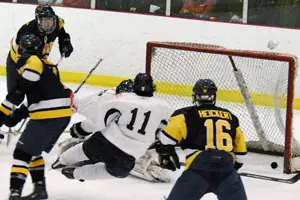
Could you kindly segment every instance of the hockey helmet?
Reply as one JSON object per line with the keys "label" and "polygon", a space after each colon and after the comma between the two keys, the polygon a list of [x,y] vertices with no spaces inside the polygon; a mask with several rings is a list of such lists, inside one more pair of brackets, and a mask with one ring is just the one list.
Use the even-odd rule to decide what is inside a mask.
{"label": "hockey helmet", "polygon": [[123,80],[116,88],[116,94],[119,94],[123,92],[132,92],[133,90],[133,81],[130,79],[126,80]]}
{"label": "hockey helmet", "polygon": [[217,88],[214,82],[210,79],[199,79],[195,84],[193,88],[193,103],[197,105],[208,104],[215,104],[216,98]]}
{"label": "hockey helmet", "polygon": [[155,91],[156,90],[156,86],[153,84],[153,80],[151,75],[144,73],[138,73],[135,78],[134,81],[133,91],[138,95],[141,96],[151,97]]}
{"label": "hockey helmet", "polygon": [[57,25],[56,18],[57,18],[54,11],[50,5],[48,4],[37,5],[35,12],[35,16],[38,23],[38,28],[41,33],[47,34],[51,34],[55,29]]}
{"label": "hockey helmet", "polygon": [[44,46],[43,42],[37,35],[33,34],[26,34],[28,35],[23,35],[20,39],[19,45],[20,53],[21,54],[37,55],[39,57],[43,56],[42,55],[43,50]]}

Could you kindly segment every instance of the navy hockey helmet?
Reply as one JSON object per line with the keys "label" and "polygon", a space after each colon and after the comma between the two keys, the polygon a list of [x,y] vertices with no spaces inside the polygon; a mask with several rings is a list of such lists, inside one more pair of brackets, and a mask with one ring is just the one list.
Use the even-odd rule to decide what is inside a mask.
{"label": "navy hockey helmet", "polygon": [[133,81],[130,79],[126,80],[123,80],[116,88],[116,94],[119,94],[123,92],[132,92],[133,90]]}
{"label": "navy hockey helmet", "polygon": [[38,28],[40,32],[46,34],[50,34],[55,30],[57,25],[56,22],[56,16],[54,11],[50,5],[48,4],[41,4],[43,5],[38,5],[35,10],[35,15],[36,19],[38,22]]}
{"label": "navy hockey helmet", "polygon": [[199,79],[195,84],[193,88],[193,103],[197,105],[208,104],[215,104],[216,98],[217,88],[214,82],[210,79]]}
{"label": "navy hockey helmet", "polygon": [[38,55],[36,56],[41,57],[43,52],[44,44],[43,42],[37,35],[33,34],[26,34],[28,35],[23,35],[20,39],[19,45],[20,53],[21,54]]}
{"label": "navy hockey helmet", "polygon": [[142,96],[151,97],[155,91],[156,90],[156,86],[153,84],[153,80],[151,75],[144,73],[138,73],[135,78],[134,80],[133,93],[134,91],[137,95]]}

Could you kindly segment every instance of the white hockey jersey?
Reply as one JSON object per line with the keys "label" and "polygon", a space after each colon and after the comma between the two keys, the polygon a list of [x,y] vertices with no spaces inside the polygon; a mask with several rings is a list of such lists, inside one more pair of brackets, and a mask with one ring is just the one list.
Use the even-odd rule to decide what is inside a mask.
{"label": "white hockey jersey", "polygon": [[84,115],[87,119],[82,122],[82,128],[87,132],[92,132],[101,131],[106,139],[108,140],[121,150],[128,154],[138,158],[145,154],[150,145],[154,142],[156,132],[165,125],[166,125],[172,112],[171,108],[167,102],[153,97],[143,97],[139,96],[134,93],[122,93],[118,95],[113,95],[107,90],[100,98],[94,98],[94,100],[89,99],[91,103],[85,103],[82,101],[76,105],[80,114]]}

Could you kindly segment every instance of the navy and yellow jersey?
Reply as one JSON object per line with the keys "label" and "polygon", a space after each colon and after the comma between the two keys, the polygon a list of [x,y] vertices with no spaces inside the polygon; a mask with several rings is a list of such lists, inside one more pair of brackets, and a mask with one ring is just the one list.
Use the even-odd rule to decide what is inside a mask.
{"label": "navy and yellow jersey", "polygon": [[57,18],[56,23],[57,23],[56,28],[51,34],[42,35],[39,31],[38,28],[38,23],[36,19],[33,20],[25,24],[21,27],[17,33],[17,34],[10,42],[10,55],[12,59],[15,63],[17,63],[20,57],[19,46],[19,42],[21,37],[26,34],[34,34],[40,37],[41,40],[45,42],[44,48],[43,51],[43,59],[47,59],[50,53],[54,43],[57,37],[63,39],[66,33],[64,27],[64,20],[56,15]]}
{"label": "navy and yellow jersey", "polygon": [[160,139],[163,144],[178,145],[182,148],[186,155],[186,165],[188,169],[192,162],[201,151],[208,149],[216,149],[223,150],[231,154],[236,162],[242,163],[242,158],[247,152],[246,145],[242,131],[241,131],[238,118],[228,110],[226,109],[211,105],[207,106],[195,106],[183,108],[175,111],[171,117],[167,126],[160,134]]}
{"label": "navy and yellow jersey", "polygon": [[28,104],[29,115],[30,119],[36,120],[58,118],[72,116],[71,101],[72,91],[61,83],[58,70],[56,66],[49,61],[45,59],[41,59],[36,56],[29,57],[24,66],[19,69],[18,71],[21,77],[18,86],[20,91],[26,95]]}

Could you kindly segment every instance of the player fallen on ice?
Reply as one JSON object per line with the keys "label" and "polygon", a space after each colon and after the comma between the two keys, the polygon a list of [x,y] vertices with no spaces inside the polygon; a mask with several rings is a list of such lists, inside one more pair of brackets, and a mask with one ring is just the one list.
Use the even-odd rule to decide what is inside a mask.
{"label": "player fallen on ice", "polygon": [[[18,81],[17,90],[14,92],[9,92],[0,107],[0,127],[4,124],[9,127],[13,127],[21,119],[28,116],[30,119],[19,139],[13,153],[13,162],[10,173],[10,191],[9,200],[48,200],[48,195],[46,190],[45,171],[45,162],[41,155],[43,151],[49,153],[56,142],[69,123],[72,113],[71,104],[73,95],[71,90],[63,85],[59,77],[59,71],[57,67],[49,61],[43,58],[43,53],[44,43],[39,37],[33,34],[21,36],[19,49],[22,54],[29,55],[23,67],[18,70],[20,76]],[[22,190],[29,173],[30,173],[34,186],[34,191],[27,196],[21,197]],[[27,105],[23,104],[16,110],[12,114],[13,105],[20,105],[23,101],[26,95],[27,101]]]}
{"label": "player fallen on ice", "polygon": [[[62,174],[71,179],[84,180],[90,180],[112,178],[112,177],[123,178],[127,177],[133,169],[135,165],[135,161],[144,155],[150,146],[155,140],[156,132],[162,128],[167,122],[170,116],[171,112],[169,104],[162,100],[156,99],[153,95],[155,91],[155,87],[151,76],[144,73],[138,73],[134,80],[132,92],[123,92],[113,96],[113,100],[93,104],[86,109],[86,114],[84,115],[87,119],[82,122],[72,125],[71,132],[72,137],[84,137],[91,135],[87,140],[72,147],[63,152],[57,160],[52,166],[55,169],[63,167]],[[82,161],[86,161],[93,164],[86,164],[82,166],[74,166]]]}
{"label": "player fallen on ice", "polygon": [[216,96],[217,88],[214,82],[209,79],[200,79],[195,84],[193,88],[193,100],[194,106],[179,109],[174,112],[166,128],[157,135],[160,141],[156,147],[160,160],[161,166],[171,170],[175,170],[180,167],[178,157],[175,151],[175,145],[180,145],[186,155],[186,169],[178,179],[172,189],[167,199],[170,200],[198,200],[208,193],[214,193],[219,199],[226,200],[245,200],[247,199],[244,187],[241,179],[237,171],[243,164],[243,157],[247,152],[244,137],[239,125],[239,121],[237,117],[227,109],[216,106]]}
{"label": "player fallen on ice", "polygon": [[[170,175],[168,171],[160,166],[158,162],[158,154],[156,153],[154,145],[151,145],[144,155],[138,159],[136,159],[134,168],[130,172],[131,175],[151,182],[170,182]],[[84,116],[89,116],[91,112],[97,109],[97,104],[100,105],[115,98],[115,96],[120,94],[124,92],[133,92],[133,81],[129,79],[123,81],[115,88],[104,90],[98,93],[89,95],[86,97],[80,99],[75,94],[74,101],[73,110],[78,113]],[[74,137],[67,139],[59,144],[62,153],[74,145],[82,142],[89,137],[85,137],[83,140],[81,136],[76,136],[74,132],[76,129],[76,127],[79,123],[76,124],[70,129]],[[80,165],[87,164],[82,162],[81,162]]]}

